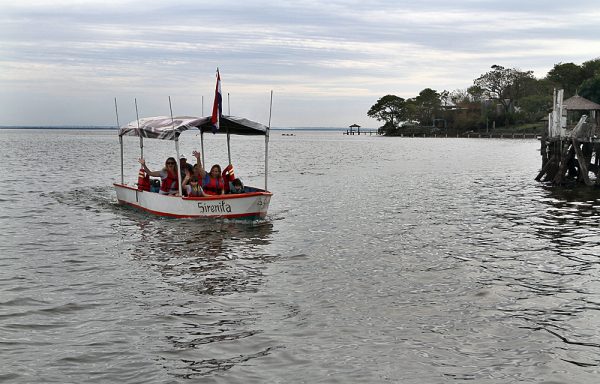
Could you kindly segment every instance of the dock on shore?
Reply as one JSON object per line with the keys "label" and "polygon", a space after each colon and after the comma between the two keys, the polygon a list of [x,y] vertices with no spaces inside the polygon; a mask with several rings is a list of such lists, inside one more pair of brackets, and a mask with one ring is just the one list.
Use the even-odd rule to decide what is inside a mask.
{"label": "dock on shore", "polygon": [[[535,180],[555,185],[578,184],[589,186],[600,186],[600,105],[576,95],[563,102],[563,90],[554,91],[553,111],[549,116],[548,130],[540,140],[541,144],[540,151],[542,158],[542,166]],[[570,123],[578,118],[577,124]]]}

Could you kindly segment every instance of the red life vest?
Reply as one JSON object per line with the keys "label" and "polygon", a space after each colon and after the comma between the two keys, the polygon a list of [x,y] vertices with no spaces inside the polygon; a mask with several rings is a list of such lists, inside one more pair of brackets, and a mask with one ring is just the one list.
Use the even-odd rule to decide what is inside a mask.
{"label": "red life vest", "polygon": [[173,189],[177,189],[178,178],[177,175],[167,171],[167,177],[163,179],[161,183],[160,190],[166,193],[168,193]]}
{"label": "red life vest", "polygon": [[137,183],[139,192],[140,191],[150,191],[150,177],[145,171],[143,167],[139,169],[138,177],[138,181]]}
{"label": "red life vest", "polygon": [[224,182],[223,178],[211,178],[209,174],[208,175],[207,173],[203,179],[202,187],[205,193],[211,195],[216,195],[220,194],[222,189],[223,189],[224,183]]}
{"label": "red life vest", "polygon": [[224,189],[225,193],[228,193],[230,189],[230,184],[235,178],[233,167],[230,163],[223,171],[222,173],[222,177],[224,182]]}

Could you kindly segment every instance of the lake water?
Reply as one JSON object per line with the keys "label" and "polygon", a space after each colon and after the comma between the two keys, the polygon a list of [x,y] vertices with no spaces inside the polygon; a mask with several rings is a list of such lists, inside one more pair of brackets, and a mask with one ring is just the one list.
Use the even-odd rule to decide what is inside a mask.
{"label": "lake water", "polygon": [[[97,130],[0,130],[4,187],[0,203],[0,383],[452,383],[466,381],[481,383],[597,383],[600,379],[600,190],[563,190],[545,187],[533,181],[541,162],[537,140],[349,137],[337,132],[296,132],[293,137],[271,132],[268,188],[274,193],[267,221],[252,223],[221,221],[160,219],[117,205],[112,183],[119,178],[119,147],[116,132]],[[250,185],[264,186],[264,138],[231,138],[236,175]],[[144,152],[151,169],[157,169],[174,150],[173,143],[145,140]],[[137,176],[138,139],[125,137],[125,179],[133,184]],[[227,162],[225,138],[209,135],[205,137],[207,164]],[[200,145],[197,134],[182,134],[182,152],[188,155]]]}

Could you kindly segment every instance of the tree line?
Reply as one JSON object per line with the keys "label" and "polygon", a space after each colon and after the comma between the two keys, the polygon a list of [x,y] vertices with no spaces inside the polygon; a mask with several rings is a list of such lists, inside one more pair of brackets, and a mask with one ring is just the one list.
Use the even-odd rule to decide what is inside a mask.
{"label": "tree line", "polygon": [[384,95],[370,109],[366,115],[383,123],[378,132],[387,135],[398,135],[414,130],[434,132],[440,131],[457,132],[489,130],[491,126],[507,128],[513,125],[537,123],[548,114],[552,107],[553,89],[564,89],[565,99],[576,94],[600,104],[600,57],[578,65],[573,63],[557,63],[544,78],[536,79],[531,71],[523,71],[516,68],[508,68],[498,65],[493,65],[490,70],[473,80],[473,85],[465,89],[439,92],[430,88],[423,89],[416,97],[407,99],[393,95]]}

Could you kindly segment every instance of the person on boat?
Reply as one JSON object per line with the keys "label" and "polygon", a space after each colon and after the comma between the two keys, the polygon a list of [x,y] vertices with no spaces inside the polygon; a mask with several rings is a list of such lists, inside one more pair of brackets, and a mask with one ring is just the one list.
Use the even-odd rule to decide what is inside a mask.
{"label": "person on boat", "polygon": [[185,190],[188,197],[199,197],[206,196],[203,190],[201,185],[199,184],[197,175],[192,171],[186,170],[186,175],[182,182],[182,186]]}
{"label": "person on boat", "polygon": [[212,166],[210,172],[206,172],[201,162],[200,155],[199,151],[193,151],[193,155],[196,157],[198,166],[196,170],[198,179],[202,181],[202,187],[205,194],[212,195],[220,195],[224,194],[224,181],[221,175],[221,169],[220,165],[216,164]]}
{"label": "person on boat", "polygon": [[240,194],[245,192],[244,187],[242,182],[238,177],[231,182],[229,193],[234,194]]}
{"label": "person on boat", "polygon": [[159,171],[152,171],[148,168],[144,159],[140,157],[139,161],[148,175],[156,177],[161,177],[161,183],[159,193],[165,195],[178,195],[178,178],[176,165],[177,165],[176,161],[173,157],[169,157],[165,163],[165,167]]}
{"label": "person on boat", "polygon": [[187,174],[186,170],[188,170],[191,172],[193,171],[193,167],[192,164],[188,163],[187,164],[187,160],[185,156],[181,156],[180,159],[180,164],[181,174],[182,176]]}

